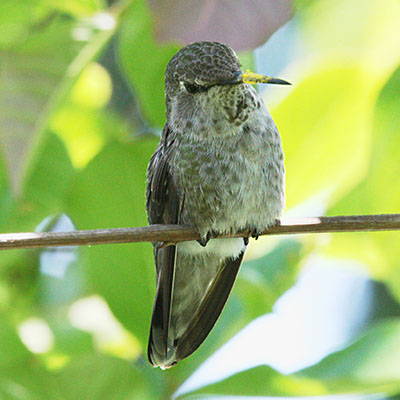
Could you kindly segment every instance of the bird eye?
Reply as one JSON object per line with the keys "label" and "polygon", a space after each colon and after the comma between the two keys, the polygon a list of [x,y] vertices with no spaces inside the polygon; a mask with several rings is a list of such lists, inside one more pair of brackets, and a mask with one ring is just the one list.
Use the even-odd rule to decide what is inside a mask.
{"label": "bird eye", "polygon": [[204,91],[208,90],[207,89],[207,88],[202,86],[190,83],[185,83],[184,86],[188,93],[193,94]]}

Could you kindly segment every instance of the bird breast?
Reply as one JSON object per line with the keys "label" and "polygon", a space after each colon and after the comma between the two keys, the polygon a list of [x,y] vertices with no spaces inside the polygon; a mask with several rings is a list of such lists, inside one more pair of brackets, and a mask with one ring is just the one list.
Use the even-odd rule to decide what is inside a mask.
{"label": "bird breast", "polygon": [[188,132],[176,135],[178,143],[172,162],[172,171],[177,185],[184,195],[184,206],[182,212],[182,223],[194,225],[200,233],[211,231],[231,233],[243,229],[253,228],[262,230],[271,225],[281,214],[284,204],[284,174],[283,155],[279,133],[270,115],[260,99],[262,105],[250,113],[246,123],[221,136],[214,135],[198,137]]}

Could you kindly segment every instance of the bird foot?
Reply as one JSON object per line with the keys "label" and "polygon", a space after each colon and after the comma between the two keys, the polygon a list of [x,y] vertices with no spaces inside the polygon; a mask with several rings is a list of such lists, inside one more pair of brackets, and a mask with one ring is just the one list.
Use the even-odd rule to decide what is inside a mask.
{"label": "bird foot", "polygon": [[262,235],[264,231],[263,230],[253,229],[249,231],[251,237],[255,239],[256,240]]}
{"label": "bird foot", "polygon": [[211,237],[211,232],[207,232],[207,234],[200,239],[196,241],[203,247],[205,247],[209,241]]}

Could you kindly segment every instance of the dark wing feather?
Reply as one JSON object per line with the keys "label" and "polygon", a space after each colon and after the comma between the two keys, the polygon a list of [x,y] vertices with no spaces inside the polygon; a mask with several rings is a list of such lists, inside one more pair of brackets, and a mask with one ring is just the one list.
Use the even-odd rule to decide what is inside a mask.
{"label": "dark wing feather", "polygon": [[175,246],[170,246],[166,248],[155,250],[155,256],[158,273],[157,274],[157,288],[152,317],[148,347],[148,360],[154,365],[159,365],[163,360],[167,359],[168,348],[171,347],[168,338],[169,323],[170,319],[173,291],[173,282],[174,278],[176,250]]}
{"label": "dark wing feather", "polygon": [[[168,160],[170,155],[169,150],[172,143],[168,136],[170,132],[167,125],[163,129],[162,139],[156,151],[150,161],[148,171],[147,201],[146,206],[150,224],[175,224],[179,223],[180,212],[182,204],[182,200],[173,182],[169,168]],[[176,246],[169,246],[165,248],[160,247],[160,243],[153,243],[154,247],[155,258],[157,274],[157,288],[153,311],[148,348],[148,357],[150,362],[154,365],[167,358],[168,349],[172,346],[168,340],[168,332],[170,319],[176,258]]]}
{"label": "dark wing feather", "polygon": [[[193,353],[205,339],[217,321],[227,300],[232,288],[243,258],[243,252],[235,259],[229,258],[221,261],[217,274],[213,280],[204,297],[188,323],[187,327],[182,336],[176,338],[169,332],[171,321],[171,311],[173,299],[177,253],[176,246],[160,247],[160,243],[153,243],[154,249],[157,273],[157,288],[153,311],[148,348],[148,358],[152,365],[166,367],[171,366]],[[170,147],[173,142],[167,124],[164,128],[161,142],[149,163],[146,207],[150,224],[179,224],[184,200],[174,184],[169,165]]]}
{"label": "dark wing feather", "polygon": [[146,206],[148,218],[150,224],[160,224],[164,223],[164,213],[168,205],[170,177],[168,161],[168,148],[167,143],[169,130],[166,124],[162,134],[162,139],[155,152],[151,158],[148,166],[147,175],[148,182],[146,190]]}
{"label": "dark wing feather", "polygon": [[184,334],[180,337],[178,341],[175,355],[176,361],[182,360],[194,352],[198,348],[208,335],[215,324],[220,315],[232,289],[234,283],[242,261],[244,253],[244,250],[236,259],[229,258],[224,260],[220,268],[199,308],[191,320],[187,329]]}

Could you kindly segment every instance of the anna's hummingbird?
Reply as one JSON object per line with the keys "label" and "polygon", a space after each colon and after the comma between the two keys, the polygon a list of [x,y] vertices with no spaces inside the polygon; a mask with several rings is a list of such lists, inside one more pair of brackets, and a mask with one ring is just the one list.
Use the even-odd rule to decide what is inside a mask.
{"label": "anna's hummingbird", "polygon": [[229,234],[248,229],[256,237],[280,217],[284,204],[284,163],[280,137],[275,124],[261,99],[251,84],[260,83],[289,84],[282,80],[242,71],[236,53],[226,45],[215,42],[197,42],[182,48],[168,63],[165,75],[166,121],[159,144],[149,163],[147,175],[146,207],[150,224],[185,224],[193,226],[202,238],[198,241],[191,241],[165,247],[162,243],[153,243],[156,264],[157,288],[152,317],[148,350],[149,361],[155,366],[168,368],[193,353],[204,340],[216,322],[226,302],[235,280],[248,242],[247,238],[210,239],[210,235]]}

